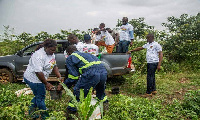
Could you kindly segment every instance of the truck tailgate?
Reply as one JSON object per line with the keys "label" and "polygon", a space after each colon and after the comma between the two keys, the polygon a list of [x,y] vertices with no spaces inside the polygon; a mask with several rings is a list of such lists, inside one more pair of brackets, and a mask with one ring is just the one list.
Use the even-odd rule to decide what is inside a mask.
{"label": "truck tailgate", "polygon": [[100,60],[108,64],[112,72],[112,75],[122,75],[130,72],[131,69],[129,68],[127,68],[128,60],[130,56],[130,54],[122,53],[114,53],[110,54],[102,54],[100,59],[102,59]]}

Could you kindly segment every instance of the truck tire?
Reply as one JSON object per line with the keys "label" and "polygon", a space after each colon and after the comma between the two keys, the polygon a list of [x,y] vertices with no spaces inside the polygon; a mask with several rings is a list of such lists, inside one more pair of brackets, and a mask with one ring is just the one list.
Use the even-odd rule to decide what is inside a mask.
{"label": "truck tire", "polygon": [[3,83],[9,82],[13,82],[14,77],[13,76],[12,72],[10,70],[3,68],[4,69],[0,69],[0,82]]}

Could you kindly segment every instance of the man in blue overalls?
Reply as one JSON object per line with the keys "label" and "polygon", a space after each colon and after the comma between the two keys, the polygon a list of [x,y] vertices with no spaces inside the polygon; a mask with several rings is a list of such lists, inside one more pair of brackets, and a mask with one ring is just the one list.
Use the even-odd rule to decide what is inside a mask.
{"label": "man in blue overalls", "polygon": [[[77,100],[79,101],[80,89],[84,89],[84,96],[86,97],[91,87],[95,88],[96,92],[96,97],[100,100],[102,100],[106,98],[105,95],[105,86],[107,78],[107,71],[106,69],[99,59],[95,56],[88,53],[83,53],[79,52],[75,46],[71,45],[66,49],[66,50],[69,55],[66,60],[66,65],[68,69],[68,77],[64,82],[67,86],[69,88],[73,85],[75,84],[74,89],[74,95],[75,95]],[[70,106],[68,106],[68,110],[75,111],[76,111],[76,109]]]}

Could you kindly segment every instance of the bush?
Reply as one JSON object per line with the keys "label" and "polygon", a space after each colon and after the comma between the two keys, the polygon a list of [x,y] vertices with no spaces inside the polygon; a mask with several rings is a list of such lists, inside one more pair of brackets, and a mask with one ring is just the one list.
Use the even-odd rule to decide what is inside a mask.
{"label": "bush", "polygon": [[200,115],[200,90],[195,90],[197,91],[191,91],[187,93],[186,94],[183,102],[182,105],[185,110],[194,111],[199,117]]}
{"label": "bush", "polygon": [[159,101],[155,102],[151,101],[152,100],[136,97],[134,98],[121,95],[117,95],[109,99],[110,103],[109,105],[109,109],[108,113],[104,117],[105,120],[109,120],[111,115],[113,120],[130,120],[134,118],[135,119],[158,119],[162,116],[159,115],[163,112],[161,110],[163,105],[159,104]]}

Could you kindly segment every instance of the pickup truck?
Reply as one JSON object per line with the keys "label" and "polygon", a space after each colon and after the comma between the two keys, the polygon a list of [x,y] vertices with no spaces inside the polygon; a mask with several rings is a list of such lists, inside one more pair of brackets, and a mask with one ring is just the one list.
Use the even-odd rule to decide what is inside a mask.
{"label": "pickup truck", "polygon": [[[29,60],[32,54],[35,50],[38,45],[42,43],[42,41],[40,41],[27,46],[13,55],[1,56],[0,59],[0,82],[14,82],[18,80],[22,80],[23,78],[23,74],[29,62]],[[121,75],[128,73],[131,71],[131,68],[126,66],[130,66],[131,62],[130,61],[130,56],[129,54],[121,53],[114,53],[110,54],[102,54],[100,59],[105,66],[108,72],[108,77],[112,77],[118,75],[118,76]],[[66,70],[65,66],[65,62],[66,58],[65,59],[64,51],[66,46],[67,40],[56,40],[57,42],[57,49],[55,54],[56,58],[57,65],[62,76],[63,78],[65,75]],[[56,77],[54,76],[56,75],[52,74],[51,73],[50,78]],[[51,81],[51,79],[47,79],[50,81]]]}

